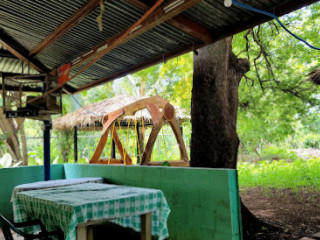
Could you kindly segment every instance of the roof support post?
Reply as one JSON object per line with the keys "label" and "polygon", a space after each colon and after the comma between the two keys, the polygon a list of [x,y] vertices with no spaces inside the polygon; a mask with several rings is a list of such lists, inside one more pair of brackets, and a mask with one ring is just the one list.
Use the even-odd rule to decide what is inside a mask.
{"label": "roof support post", "polygon": [[115,153],[116,149],[115,150],[116,147],[115,142],[112,138],[111,152],[111,157],[112,159],[116,159],[116,151]]}
{"label": "roof support post", "polygon": [[74,163],[77,163],[78,161],[78,130],[76,125],[74,128]]}
{"label": "roof support post", "polygon": [[51,179],[50,160],[50,131],[52,127],[52,125],[51,120],[44,120],[43,123],[44,123],[43,138],[43,143],[44,161],[44,179],[45,181],[49,181]]}

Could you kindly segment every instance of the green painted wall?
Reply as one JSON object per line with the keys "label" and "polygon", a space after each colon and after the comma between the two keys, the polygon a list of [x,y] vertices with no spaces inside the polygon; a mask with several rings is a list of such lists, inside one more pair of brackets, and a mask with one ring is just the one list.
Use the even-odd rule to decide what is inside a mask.
{"label": "green painted wall", "polygon": [[[43,181],[44,177],[43,174],[43,166],[31,166],[29,167],[2,168],[0,168],[0,212],[4,215],[10,219],[12,219],[12,205],[10,201],[12,192],[14,187],[18,185],[33,182],[39,181]],[[61,179],[65,178],[64,171],[64,165],[51,165],[51,179]]]}
{"label": "green painted wall", "polygon": [[164,193],[171,209],[168,223],[170,239],[175,240],[231,240],[242,239],[240,218],[237,174],[236,170],[216,169],[180,168],[128,166],[87,165],[81,164],[73,165],[68,163],[65,167],[65,172],[66,178],[91,177],[103,177],[112,183],[118,184],[161,189]]}
{"label": "green painted wall", "polygon": [[[214,169],[158,167],[93,165],[82,164],[68,164],[64,165],[53,165],[51,172],[52,179],[57,179],[100,176],[112,183],[118,184],[161,189],[164,193],[171,209],[168,223],[170,239],[175,240],[235,240],[242,239],[238,191],[237,174],[236,170]],[[43,166],[35,166],[32,167],[4,168],[0,169],[0,212],[9,218],[12,218],[12,206],[10,202],[11,194],[14,187],[21,184],[43,180]]]}

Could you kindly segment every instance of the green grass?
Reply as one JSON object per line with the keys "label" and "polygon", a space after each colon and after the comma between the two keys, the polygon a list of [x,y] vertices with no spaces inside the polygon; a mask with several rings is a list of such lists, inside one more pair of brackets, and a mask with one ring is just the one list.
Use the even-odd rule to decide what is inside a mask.
{"label": "green grass", "polygon": [[273,161],[263,161],[256,163],[252,163],[240,162],[238,166],[239,172],[239,180],[240,188],[244,189],[254,187],[260,187],[266,189],[270,188],[287,189],[291,189],[294,191],[298,191],[306,188],[318,191],[320,190],[320,158],[313,158],[306,161],[299,159],[292,162],[286,162],[285,160]]}

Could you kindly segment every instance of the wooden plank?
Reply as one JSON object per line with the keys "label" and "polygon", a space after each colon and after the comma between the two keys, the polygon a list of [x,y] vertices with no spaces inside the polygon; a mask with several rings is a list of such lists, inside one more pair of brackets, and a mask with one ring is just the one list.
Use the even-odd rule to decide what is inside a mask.
{"label": "wooden plank", "polygon": [[103,123],[103,128],[101,137],[93,155],[90,160],[89,163],[98,163],[98,159],[99,160],[107,141],[108,135],[110,128],[111,125],[115,120],[116,119],[123,114],[123,110],[121,109],[120,109],[116,111],[107,115],[106,114],[104,125]]}
{"label": "wooden plank", "polygon": [[181,159],[187,161],[188,159],[188,155],[186,149],[185,144],[183,140],[178,121],[175,116],[175,118],[170,121],[169,122],[170,125],[173,131],[179,147]]}
{"label": "wooden plank", "polygon": [[30,51],[29,56],[33,57],[37,55],[67,32],[73,27],[90,14],[93,10],[99,6],[100,2],[100,0],[88,0],[86,4],[84,5],[79,9],[70,17],[49,35],[45,38],[35,47]]}
{"label": "wooden plank", "polygon": [[[98,56],[105,54],[115,48],[129,41],[146,32],[160,24],[179,14],[189,8],[203,0],[186,0],[176,7],[171,10],[169,7],[178,0],[172,0],[166,4],[162,8],[161,6],[148,17],[135,29],[129,34],[125,36],[119,42],[119,38],[123,36],[130,28],[127,29],[117,34],[103,42],[99,44],[80,56],[80,60],[79,57],[70,62],[73,63],[71,69],[74,69],[93,59],[94,59]],[[117,42],[117,46],[113,46],[115,42]],[[78,73],[82,71],[81,69]]]}
{"label": "wooden plank", "polygon": [[[181,14],[180,14],[166,21],[166,22],[171,25],[194,37],[204,42],[210,42],[213,40],[212,35],[209,30],[193,21],[186,17]],[[136,7],[142,10],[146,11],[150,6],[147,4],[141,1],[137,0],[126,0],[127,2]]]}
{"label": "wooden plank", "polygon": [[141,216],[141,240],[151,240],[152,238],[152,213],[146,213],[142,215]]}
{"label": "wooden plank", "polygon": [[152,121],[155,122],[159,117],[161,113],[159,108],[154,104],[150,103],[147,103],[146,105],[147,109],[149,112],[152,118]]}
{"label": "wooden plank", "polygon": [[141,165],[146,165],[151,159],[153,148],[155,142],[160,130],[164,124],[165,123],[165,119],[162,114],[161,114],[157,120],[155,121],[153,126],[147,143],[143,155],[141,163]]}
{"label": "wooden plank", "polygon": [[108,135],[108,129],[107,131],[103,133],[99,141],[94,153],[89,162],[91,164],[99,163],[98,162],[105,146],[107,141]]}

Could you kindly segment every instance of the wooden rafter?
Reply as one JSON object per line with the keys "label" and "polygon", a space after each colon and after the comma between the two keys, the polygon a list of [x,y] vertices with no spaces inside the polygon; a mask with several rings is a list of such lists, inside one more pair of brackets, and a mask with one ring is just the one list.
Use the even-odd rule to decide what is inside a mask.
{"label": "wooden rafter", "polygon": [[3,47],[14,55],[18,58],[23,61],[32,68],[36,70],[41,73],[46,72],[48,72],[48,70],[41,62],[36,59],[32,59],[29,57],[29,53],[27,49],[25,48],[20,44],[15,39],[10,36],[2,29],[0,29],[0,43]]}
{"label": "wooden rafter", "polygon": [[[202,26],[189,19],[181,14],[180,14],[166,21],[166,22],[175,27],[192,36],[203,42],[211,42],[212,40],[212,35],[209,30]],[[125,0],[132,5],[145,11],[149,9],[149,5],[139,0]]]}
{"label": "wooden rafter", "polygon": [[[205,46],[212,43],[220,40],[224,38],[238,33],[251,28],[257,25],[262,24],[270,20],[270,17],[266,16],[262,16],[261,20],[254,22],[252,21],[248,22],[244,22],[240,25],[229,28],[224,32],[217,32],[216,37],[209,43],[200,43],[196,45],[188,45],[183,47],[167,53],[146,61],[112,74],[101,78],[80,87],[77,92],[80,92],[93,87],[106,83],[135,72],[140,71],[144,69],[154,65],[171,59],[178,56]],[[309,0],[301,2],[297,0],[292,3],[283,4],[271,10],[271,9],[267,10],[275,13],[279,17],[296,10],[314,3],[319,1],[317,0]]]}
{"label": "wooden rafter", "polygon": [[161,55],[152,59],[146,61],[125,69],[115,73],[99,79],[84,85],[79,88],[78,88],[77,92],[80,92],[90,88],[95,87],[118,78],[123,77],[127,75],[144,69],[154,65],[171,59],[180,55],[191,51],[204,46],[207,44],[200,44],[198,45],[189,45],[173,51],[166,54]]}
{"label": "wooden rafter", "polygon": [[[142,15],[140,19],[128,28],[123,32],[120,33],[122,34],[109,45],[105,45],[102,49],[97,49],[96,53],[91,51],[85,56],[89,55],[90,62],[88,63],[74,74],[72,77],[69,77],[69,81],[70,80],[76,77],[87,69],[100,59],[106,54],[112,50],[116,48],[127,41],[129,40],[127,38],[135,34],[142,26],[143,23],[149,19],[149,17],[153,16],[153,13],[157,13],[155,11],[156,9],[160,9],[159,6],[165,1],[163,0],[157,0],[157,2],[146,12]],[[74,63],[71,63],[71,70],[74,66],[75,68]],[[81,62],[85,63],[85,61],[81,61]]]}
{"label": "wooden rafter", "polygon": [[72,65],[71,69],[74,69],[80,66],[96,57],[111,46],[112,46],[115,41],[118,41],[117,45],[117,47],[129,41],[146,32],[160,24],[168,20],[184,11],[189,8],[202,1],[203,0],[185,0],[178,5],[174,8],[170,9],[173,3],[177,2],[179,0],[172,0],[163,6],[161,6],[155,11],[146,19],[135,29],[128,35],[124,37],[119,42],[118,39],[125,34],[128,30],[128,28],[94,47],[85,53],[81,56],[71,61]]}
{"label": "wooden rafter", "polygon": [[34,57],[35,56],[37,55],[54,42],[59,38],[82,20],[91,13],[94,9],[98,7],[100,3],[100,0],[88,0],[86,4],[79,9],[70,17],[49,35],[45,38],[35,47],[30,51],[30,56]]}

